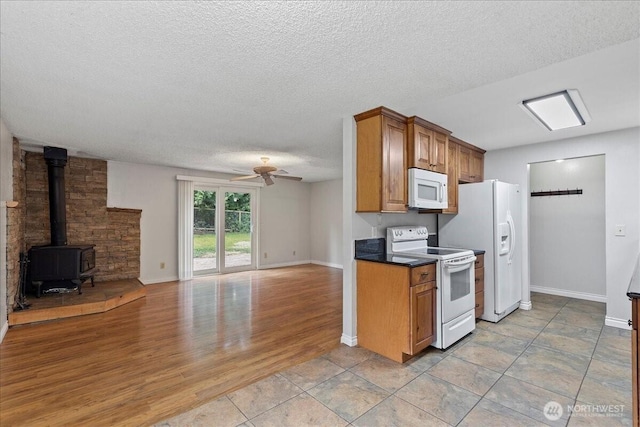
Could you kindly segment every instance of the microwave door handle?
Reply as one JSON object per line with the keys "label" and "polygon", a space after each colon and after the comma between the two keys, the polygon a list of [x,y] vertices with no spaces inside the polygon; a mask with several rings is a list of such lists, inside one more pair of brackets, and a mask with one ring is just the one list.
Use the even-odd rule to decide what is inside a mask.
{"label": "microwave door handle", "polygon": [[441,184],[439,184],[439,191],[440,195],[439,198],[439,202],[442,203],[443,201],[443,196],[444,192],[443,187],[445,187]]}

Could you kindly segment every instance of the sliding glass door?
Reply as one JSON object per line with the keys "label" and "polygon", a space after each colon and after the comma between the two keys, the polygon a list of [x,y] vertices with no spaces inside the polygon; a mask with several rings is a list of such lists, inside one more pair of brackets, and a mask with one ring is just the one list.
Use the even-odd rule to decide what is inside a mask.
{"label": "sliding glass door", "polygon": [[206,274],[218,272],[217,229],[217,196],[218,192],[216,189],[196,188],[194,192],[193,215],[193,270],[194,274]]}
{"label": "sliding glass door", "polygon": [[235,269],[254,265],[253,252],[252,232],[253,222],[252,196],[251,192],[245,190],[240,192],[225,191],[224,196],[225,200],[224,231],[224,267],[226,270]]}
{"label": "sliding glass door", "polygon": [[196,187],[194,192],[193,209],[193,273],[197,275],[246,270],[255,268],[255,235],[254,235],[256,191],[252,189],[217,187]]}

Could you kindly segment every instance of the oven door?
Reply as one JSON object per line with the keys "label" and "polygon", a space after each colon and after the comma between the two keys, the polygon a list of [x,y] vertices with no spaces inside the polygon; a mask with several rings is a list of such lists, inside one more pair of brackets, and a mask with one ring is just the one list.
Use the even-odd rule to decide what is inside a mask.
{"label": "oven door", "polygon": [[440,287],[441,285],[441,298],[442,322],[445,323],[457,317],[466,312],[475,308],[475,272],[474,265],[476,258],[475,256],[470,256],[460,259],[444,260],[440,262],[441,276]]}

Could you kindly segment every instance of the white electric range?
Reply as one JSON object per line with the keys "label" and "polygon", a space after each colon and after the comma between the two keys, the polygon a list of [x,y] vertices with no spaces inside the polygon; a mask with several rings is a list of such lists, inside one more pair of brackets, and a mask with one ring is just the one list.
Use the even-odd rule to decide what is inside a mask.
{"label": "white electric range", "polygon": [[428,247],[428,229],[424,226],[387,227],[386,249],[388,254],[417,258],[437,259],[436,280],[437,291],[436,340],[431,345],[441,349],[445,349],[475,329],[475,272],[474,265],[476,258],[472,250],[464,249]]}

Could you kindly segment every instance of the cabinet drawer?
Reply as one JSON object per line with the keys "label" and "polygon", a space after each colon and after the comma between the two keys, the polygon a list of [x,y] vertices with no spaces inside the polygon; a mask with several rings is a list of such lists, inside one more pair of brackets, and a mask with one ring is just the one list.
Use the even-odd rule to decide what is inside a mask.
{"label": "cabinet drawer", "polygon": [[475,317],[478,318],[483,314],[484,310],[484,293],[485,292],[481,291],[480,292],[476,292],[475,297]]}
{"label": "cabinet drawer", "polygon": [[484,268],[484,255],[482,254],[480,255],[476,255],[476,259],[474,267],[475,269]]}
{"label": "cabinet drawer", "polygon": [[425,265],[427,266],[416,267],[411,269],[411,286],[418,284],[436,280],[436,275],[435,264]]}
{"label": "cabinet drawer", "polygon": [[475,269],[475,292],[479,292],[484,290],[484,268],[478,268],[480,269]]}

